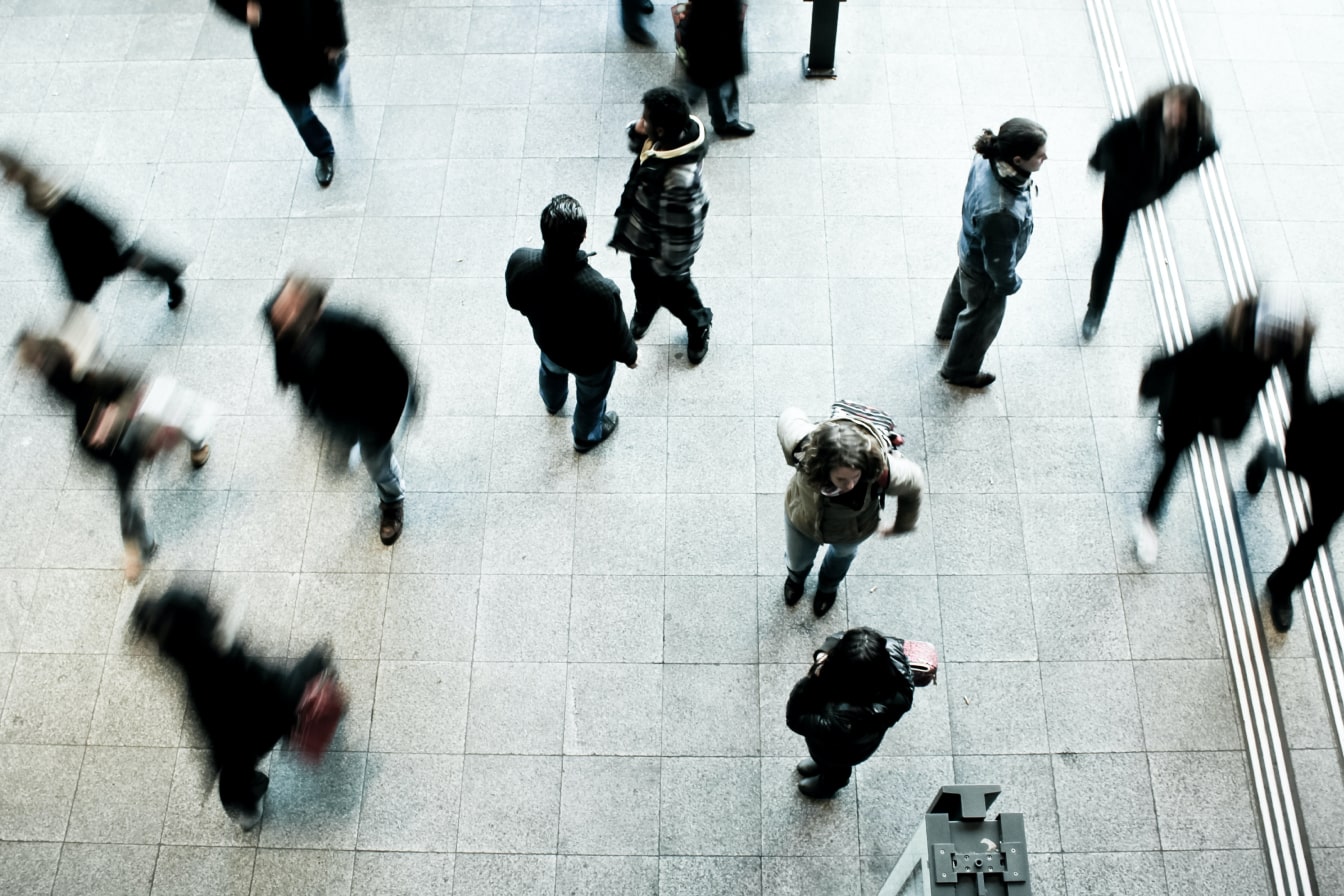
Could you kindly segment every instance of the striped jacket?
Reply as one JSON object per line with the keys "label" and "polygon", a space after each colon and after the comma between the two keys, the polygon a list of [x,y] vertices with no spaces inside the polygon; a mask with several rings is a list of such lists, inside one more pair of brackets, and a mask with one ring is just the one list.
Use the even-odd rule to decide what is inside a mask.
{"label": "striped jacket", "polygon": [[688,275],[702,238],[704,221],[709,204],[701,182],[701,176],[705,154],[705,129],[697,117],[691,116],[691,125],[686,132],[695,135],[681,145],[666,149],[658,148],[651,138],[645,141],[632,168],[616,212],[616,227],[609,245],[617,250],[652,259],[655,272],[662,276]]}

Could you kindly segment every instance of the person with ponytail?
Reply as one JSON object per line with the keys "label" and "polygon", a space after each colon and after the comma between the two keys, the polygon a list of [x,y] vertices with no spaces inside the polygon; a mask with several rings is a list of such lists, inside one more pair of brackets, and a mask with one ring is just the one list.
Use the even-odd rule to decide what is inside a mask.
{"label": "person with ponytail", "polygon": [[1001,325],[1009,296],[1017,292],[1023,284],[1015,268],[1028,247],[1033,230],[1031,175],[1039,171],[1046,159],[1046,130],[1027,118],[1013,118],[1004,123],[997,134],[985,129],[973,145],[977,155],[968,178],[963,201],[961,234],[958,242],[959,266],[947,291],[934,333],[939,340],[950,341],[948,355],[939,373],[949,384],[971,388],[984,388],[995,380],[994,374],[981,370],[981,364]]}

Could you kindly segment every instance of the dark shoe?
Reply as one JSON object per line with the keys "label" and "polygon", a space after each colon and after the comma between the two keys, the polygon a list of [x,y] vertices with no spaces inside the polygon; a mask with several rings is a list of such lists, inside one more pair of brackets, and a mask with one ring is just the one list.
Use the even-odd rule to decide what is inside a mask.
{"label": "dark shoe", "polygon": [[190,459],[193,468],[198,470],[204,467],[208,461],[211,453],[209,444],[203,444],[198,448],[192,449],[190,453]]}
{"label": "dark shoe", "polygon": [[1294,616],[1294,611],[1290,592],[1282,596],[1276,595],[1271,589],[1270,594],[1270,615],[1275,628],[1280,632],[1287,632],[1291,627]]}
{"label": "dark shoe", "polygon": [[656,40],[652,34],[641,25],[629,25],[624,28],[627,37],[632,41],[638,44],[651,47],[656,45]]}
{"label": "dark shoe", "polygon": [[1263,457],[1264,448],[1248,462],[1245,475],[1246,488],[1250,494],[1257,495],[1262,489],[1268,473],[1268,466]]}
{"label": "dark shoe", "polygon": [[334,155],[326,155],[318,157],[316,165],[316,179],[319,185],[324,188],[328,187],[331,183],[334,177]]}
{"label": "dark shoe", "polygon": [[635,312],[632,316],[630,322],[630,328],[632,336],[635,340],[641,339],[646,333],[652,321],[652,315],[646,318]]}
{"label": "dark shoe", "polygon": [[1089,307],[1086,313],[1081,326],[1081,335],[1085,341],[1091,341],[1096,334],[1100,324],[1102,315],[1101,311]]}
{"label": "dark shoe", "polygon": [[945,335],[936,331],[935,331],[934,335],[936,340],[940,342],[949,342],[953,336],[950,333]]}
{"label": "dark shoe", "polygon": [[805,579],[796,579],[791,575],[786,577],[783,590],[784,601],[787,606],[793,606],[797,604],[803,595],[805,588]]}
{"label": "dark shoe", "polygon": [[690,363],[694,365],[700,363],[706,357],[708,350],[711,325],[688,330],[688,349],[687,356]]}
{"label": "dark shoe", "polygon": [[382,544],[390,546],[398,540],[403,528],[403,512],[404,502],[390,503],[380,501],[381,517],[379,534]]}
{"label": "dark shoe", "polygon": [[169,293],[168,300],[168,307],[174,310],[181,306],[185,298],[186,290],[176,279],[168,284]]}
{"label": "dark shoe", "polygon": [[996,380],[996,376],[992,373],[981,371],[971,376],[954,378],[950,377],[945,373],[940,372],[940,374],[950,385],[976,389],[985,388]]}
{"label": "dark shoe", "polygon": [[652,0],[643,0],[639,7],[640,12],[644,14],[652,14],[654,11],[654,5]]}
{"label": "dark shoe", "polygon": [[755,127],[749,123],[740,121],[728,123],[721,127],[714,127],[715,132],[718,136],[727,138],[744,137],[750,136],[755,133]]}
{"label": "dark shoe", "polygon": [[618,415],[614,412],[607,412],[602,419],[602,432],[600,438],[596,440],[574,440],[574,450],[579,453],[586,453],[610,437],[617,427],[619,420]]}
{"label": "dark shoe", "polygon": [[817,591],[814,596],[813,605],[814,614],[818,617],[824,616],[832,607],[836,601],[838,592],[839,583],[819,580]]}
{"label": "dark shoe", "polygon": [[828,799],[833,797],[839,788],[828,788],[819,776],[811,776],[803,779],[797,785],[800,792],[809,797],[817,799]]}
{"label": "dark shoe", "polygon": [[806,778],[814,777],[818,775],[820,771],[818,764],[812,758],[807,758],[802,760],[797,764],[796,769],[799,774]]}

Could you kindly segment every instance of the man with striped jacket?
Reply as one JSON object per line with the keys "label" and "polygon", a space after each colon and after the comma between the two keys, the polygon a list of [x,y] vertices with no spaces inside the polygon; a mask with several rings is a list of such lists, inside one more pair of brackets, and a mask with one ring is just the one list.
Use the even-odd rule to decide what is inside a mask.
{"label": "man with striped jacket", "polygon": [[610,246],[631,255],[631,275],[636,304],[629,328],[637,341],[645,334],[659,308],[666,308],[687,327],[688,361],[698,365],[707,354],[712,311],[703,304],[689,273],[702,238],[708,203],[701,181],[705,147],[705,128],[691,113],[684,95],[673,88],[658,87],[643,94],[643,116],[630,127],[631,146],[638,154],[624,189],[616,216],[616,227]]}

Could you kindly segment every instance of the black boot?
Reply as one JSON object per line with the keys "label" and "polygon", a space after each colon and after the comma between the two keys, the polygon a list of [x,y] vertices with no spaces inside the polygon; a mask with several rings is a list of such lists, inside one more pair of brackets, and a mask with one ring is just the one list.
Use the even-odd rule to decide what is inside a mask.
{"label": "black boot", "polygon": [[803,595],[805,588],[805,583],[811,567],[800,572],[788,571],[783,589],[784,601],[787,606],[793,606],[797,604]]}
{"label": "black boot", "polygon": [[819,578],[817,591],[814,596],[813,607],[814,614],[818,617],[824,616],[832,607],[836,601],[840,582]]}
{"label": "black boot", "polygon": [[1270,615],[1275,628],[1280,632],[1286,632],[1290,630],[1294,616],[1294,610],[1292,602],[1292,589],[1283,587],[1281,583],[1276,581],[1276,573],[1270,576],[1266,586],[1270,602]]}

